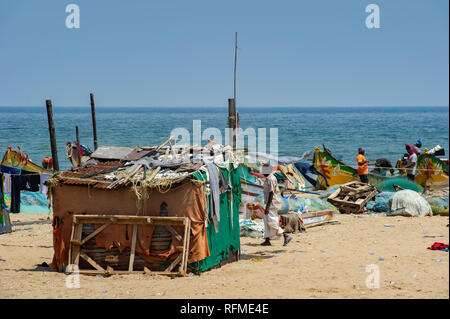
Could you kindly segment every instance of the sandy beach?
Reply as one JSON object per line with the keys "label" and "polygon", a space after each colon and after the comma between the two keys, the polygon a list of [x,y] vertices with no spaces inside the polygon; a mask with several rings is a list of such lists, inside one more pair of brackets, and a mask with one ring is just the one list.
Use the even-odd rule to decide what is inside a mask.
{"label": "sandy beach", "polygon": [[[449,298],[449,252],[433,251],[426,249],[435,242],[449,243],[448,217],[437,216],[420,218],[390,217],[379,214],[369,215],[336,215],[337,223],[309,228],[306,233],[293,234],[293,241],[284,248],[281,240],[273,241],[271,247],[258,246],[262,239],[241,237],[241,260],[201,274],[175,278],[145,275],[80,276],[80,288],[66,288],[66,281],[69,276],[38,265],[44,263],[51,264],[53,255],[52,232],[50,223],[16,226],[13,233],[0,235],[0,298],[167,298],[261,298],[265,299],[292,298]],[[46,220],[48,216],[43,214],[27,215],[11,215],[12,223]],[[366,277],[376,274],[369,269],[379,269],[379,288],[367,288]]]}

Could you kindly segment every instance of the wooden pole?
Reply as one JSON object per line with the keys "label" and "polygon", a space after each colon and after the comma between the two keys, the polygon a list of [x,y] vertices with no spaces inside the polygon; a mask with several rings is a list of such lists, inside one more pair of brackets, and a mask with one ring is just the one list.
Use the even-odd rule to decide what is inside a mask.
{"label": "wooden pole", "polygon": [[57,153],[55,130],[53,118],[52,104],[51,100],[46,100],[46,105],[48,121],[49,130],[51,147],[53,166],[54,171],[59,171],[59,165]]}
{"label": "wooden pole", "polygon": [[235,52],[234,69],[234,98],[233,96],[235,103],[236,101],[236,75],[237,57],[237,51],[238,47],[237,44],[238,38],[238,34],[236,31],[235,38]]}
{"label": "wooden pole", "polygon": [[90,101],[91,107],[92,121],[93,129],[94,145],[94,149],[95,151],[98,147],[97,136],[96,122],[95,111],[94,94],[92,93],[90,93]]}
{"label": "wooden pole", "polygon": [[236,149],[236,109],[235,100],[230,98],[229,100],[228,98],[228,126],[230,129],[230,143],[232,143],[233,150],[234,149]]}
{"label": "wooden pole", "polygon": [[79,136],[79,129],[77,125],[76,128],[76,133],[77,149],[77,154],[78,162],[78,166],[81,166],[81,148]]}

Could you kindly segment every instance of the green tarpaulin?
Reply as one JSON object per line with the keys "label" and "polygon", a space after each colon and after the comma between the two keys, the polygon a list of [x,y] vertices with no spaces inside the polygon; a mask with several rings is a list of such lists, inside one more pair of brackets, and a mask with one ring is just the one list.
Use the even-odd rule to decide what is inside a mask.
{"label": "green tarpaulin", "polygon": [[[215,230],[209,208],[208,211],[208,218],[207,235],[210,255],[204,259],[187,265],[197,273],[205,271],[217,265],[223,260],[229,257],[229,251],[237,252],[240,247],[239,207],[241,199],[240,166],[236,169],[230,164],[229,170],[221,168],[219,168],[232,187],[232,192],[226,192],[220,195],[220,220],[218,224],[218,234]],[[199,172],[195,172],[194,177],[199,180],[206,180],[206,174]],[[233,216],[231,216],[231,201],[233,204]],[[207,199],[208,203],[210,202],[210,194]]]}

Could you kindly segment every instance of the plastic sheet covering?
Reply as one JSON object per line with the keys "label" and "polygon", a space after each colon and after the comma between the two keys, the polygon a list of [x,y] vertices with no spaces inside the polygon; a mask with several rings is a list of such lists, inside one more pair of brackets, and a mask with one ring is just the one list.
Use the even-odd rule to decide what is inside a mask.
{"label": "plastic sheet covering", "polygon": [[375,200],[370,200],[366,205],[366,209],[367,209],[369,213],[390,213],[391,209],[390,208],[389,201],[395,193],[396,192],[382,192],[378,194],[377,194],[375,198]]}
{"label": "plastic sheet covering", "polygon": [[[52,212],[51,208],[48,208],[49,202],[46,195],[44,195],[38,192],[21,191],[20,202],[20,214],[37,214],[41,213],[43,214],[47,214]],[[9,193],[5,193],[5,201],[9,209],[10,208],[11,194]]]}
{"label": "plastic sheet covering", "polygon": [[404,190],[396,192],[392,197],[390,201],[391,201],[391,215],[397,215],[417,217],[431,216],[433,215],[432,210],[430,206],[426,200],[418,193],[414,191],[410,190]]}
{"label": "plastic sheet covering", "polygon": [[257,219],[253,220],[249,219],[241,219],[239,220],[240,230],[240,236],[242,237],[263,238],[264,234],[264,221],[261,219]]}
{"label": "plastic sheet covering", "polygon": [[[282,208],[277,212],[280,214],[288,213],[290,211],[299,211],[303,213],[331,209],[334,213],[339,214],[339,210],[333,205],[327,201],[323,199],[315,197],[301,197],[297,198],[293,196],[289,197],[282,197]],[[261,196],[256,197],[253,203],[253,212],[257,215],[264,211],[264,199],[263,195],[259,195]]]}

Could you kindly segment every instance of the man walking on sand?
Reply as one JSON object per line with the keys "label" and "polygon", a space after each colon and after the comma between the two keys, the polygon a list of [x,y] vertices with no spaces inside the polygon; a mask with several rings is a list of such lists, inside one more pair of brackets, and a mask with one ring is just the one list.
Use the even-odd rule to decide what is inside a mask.
{"label": "man walking on sand", "polygon": [[265,246],[271,246],[270,239],[276,236],[284,235],[284,247],[293,239],[287,235],[280,226],[278,216],[278,211],[281,207],[282,203],[281,193],[278,187],[278,183],[276,178],[272,171],[272,167],[269,165],[263,165],[262,171],[262,175],[266,177],[264,184],[264,199],[266,207],[265,206],[264,223],[264,233],[265,241],[260,245]]}

